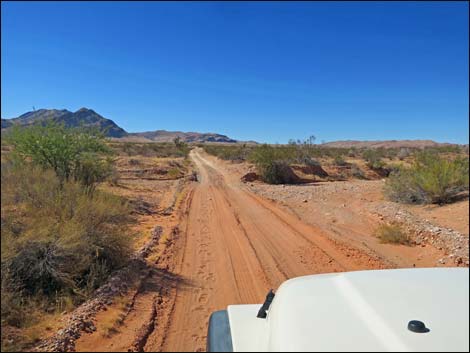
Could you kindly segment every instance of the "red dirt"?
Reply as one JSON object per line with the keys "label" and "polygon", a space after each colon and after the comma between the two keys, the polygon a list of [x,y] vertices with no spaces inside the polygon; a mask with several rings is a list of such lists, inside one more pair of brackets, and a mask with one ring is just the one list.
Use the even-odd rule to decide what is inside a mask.
{"label": "red dirt", "polygon": [[[99,323],[109,321],[114,310],[102,311],[97,318],[97,332],[84,335],[77,341],[77,351],[115,351],[142,349],[146,351],[205,351],[208,318],[212,311],[224,309],[230,304],[261,303],[270,288],[276,289],[286,279],[309,274],[402,266],[412,262],[410,258],[416,257],[416,252],[426,250],[377,244],[376,238],[371,241],[370,231],[379,221],[368,217],[366,223],[349,230],[350,237],[332,236],[332,228],[340,233],[342,227],[363,223],[356,214],[330,223],[327,218],[312,222],[308,222],[285,207],[253,192],[240,181],[240,175],[229,168],[227,164],[207,155],[200,148],[191,151],[191,157],[198,170],[200,184],[192,183],[170,217],[155,216],[154,220],[164,227],[164,240],[155,253],[149,256],[149,267],[143,276],[139,288],[128,294],[133,304],[118,331],[109,337],[104,337]],[[404,261],[395,261],[398,254],[403,257]],[[345,211],[339,210],[334,216],[341,216]],[[365,228],[368,232],[368,236],[360,234]],[[333,205],[329,212],[335,213]],[[433,262],[436,255],[432,251]]]}
{"label": "red dirt", "polygon": [[214,164],[200,151],[193,151],[192,157],[200,173],[200,183],[194,193],[185,230],[185,242],[181,262],[177,269],[177,275],[191,284],[190,288],[177,288],[177,294],[168,329],[161,333],[163,337],[161,346],[152,345],[150,341],[145,349],[169,351],[202,351],[205,347],[206,333],[209,316],[212,311],[223,309],[229,304],[261,303],[270,288],[276,288],[286,279],[307,274],[385,267],[381,261],[357,250],[333,242],[318,229],[300,221],[294,216],[280,209],[273,204],[240,188],[236,182],[237,178],[229,175],[218,165]]}

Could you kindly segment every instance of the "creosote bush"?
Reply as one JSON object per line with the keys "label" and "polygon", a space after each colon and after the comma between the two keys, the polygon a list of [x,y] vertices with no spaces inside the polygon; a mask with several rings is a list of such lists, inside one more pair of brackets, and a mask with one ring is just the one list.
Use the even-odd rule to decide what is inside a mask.
{"label": "creosote bush", "polygon": [[250,155],[250,160],[255,164],[262,179],[269,184],[288,184],[295,183],[298,179],[292,170],[289,165],[292,161],[292,156],[290,156],[291,151],[287,149],[274,147],[265,144],[261,146],[257,146]]}
{"label": "creosote bush", "polygon": [[469,189],[469,161],[467,157],[452,160],[441,157],[437,153],[423,152],[416,155],[416,159],[412,167],[408,168],[402,167],[395,170],[387,180],[385,191],[389,198],[397,202],[412,203],[431,203],[442,204],[452,202],[458,194]]}

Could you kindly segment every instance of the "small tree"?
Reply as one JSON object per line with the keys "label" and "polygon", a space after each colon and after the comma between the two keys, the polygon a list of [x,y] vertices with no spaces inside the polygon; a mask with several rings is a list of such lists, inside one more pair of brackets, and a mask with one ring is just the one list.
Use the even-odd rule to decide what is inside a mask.
{"label": "small tree", "polygon": [[27,127],[14,126],[5,139],[14,147],[13,156],[22,161],[29,160],[40,166],[53,169],[62,183],[72,178],[88,187],[99,181],[103,180],[109,173],[110,163],[105,162],[104,157],[111,152],[106,145],[104,135],[97,130],[81,128],[69,128],[51,121],[46,124]]}

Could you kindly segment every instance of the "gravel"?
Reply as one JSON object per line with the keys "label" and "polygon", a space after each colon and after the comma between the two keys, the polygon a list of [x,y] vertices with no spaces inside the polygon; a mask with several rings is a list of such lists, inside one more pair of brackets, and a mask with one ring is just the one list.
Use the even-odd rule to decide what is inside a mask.
{"label": "gravel", "polygon": [[[270,185],[256,182],[245,185],[249,190],[269,199],[290,205],[294,210],[299,204],[312,203],[325,205],[325,211],[333,205],[340,208],[347,208],[350,204],[349,200],[361,201],[361,209],[357,214],[375,214],[383,222],[397,222],[405,228],[415,243],[422,246],[429,244],[445,252],[445,256],[437,261],[436,265],[441,264],[452,264],[460,266],[469,266],[469,237],[453,229],[436,225],[427,220],[408,212],[403,205],[384,200],[380,196],[384,180],[377,181],[342,181],[300,185]],[[334,203],[331,198],[335,198]]]}
{"label": "gravel", "polygon": [[445,251],[446,256],[438,260],[438,264],[452,264],[469,266],[469,248],[468,237],[453,229],[437,226],[425,219],[420,218],[405,210],[398,204],[389,202],[385,202],[375,207],[376,214],[382,219],[396,221],[403,225],[408,232],[413,238],[414,242],[418,245],[430,244],[439,249]]}

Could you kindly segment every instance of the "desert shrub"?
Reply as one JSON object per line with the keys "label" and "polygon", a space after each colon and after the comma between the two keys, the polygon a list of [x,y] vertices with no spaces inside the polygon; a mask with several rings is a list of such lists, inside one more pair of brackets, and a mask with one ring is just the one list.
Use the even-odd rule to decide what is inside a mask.
{"label": "desert shrub", "polygon": [[372,169],[375,170],[383,168],[386,164],[382,161],[382,157],[384,153],[384,150],[378,149],[367,149],[363,151],[362,156],[366,162],[367,166]]}
{"label": "desert shrub", "polygon": [[308,166],[319,166],[322,164],[313,157],[307,154],[303,154],[301,151],[297,156],[291,157],[290,160],[294,163],[300,164],[304,164]]}
{"label": "desert shrub", "polygon": [[389,225],[388,224],[380,225],[376,231],[376,235],[382,243],[399,244],[406,245],[410,244],[410,238],[402,228],[402,227],[397,224],[393,224]]}
{"label": "desert shrub", "polygon": [[167,175],[168,175],[169,178],[176,179],[179,177],[180,177],[181,171],[180,173],[180,169],[173,167],[175,168],[170,168]]}
{"label": "desert shrub", "polygon": [[249,146],[245,144],[239,145],[217,145],[203,145],[204,149],[206,152],[224,160],[228,160],[236,162],[240,162],[245,161],[253,148],[253,147]]}
{"label": "desert shrub", "polygon": [[13,158],[23,161],[28,160],[43,167],[53,169],[61,182],[67,181],[72,178],[88,187],[92,187],[96,182],[104,180],[109,172],[110,163],[102,157],[110,152],[104,141],[104,135],[97,130],[78,128],[68,128],[60,124],[52,122],[43,125],[35,125],[27,127],[14,126],[6,137],[7,142],[13,146]]}
{"label": "desert shrub", "polygon": [[[27,319],[27,314],[24,309],[24,299],[16,293],[6,290],[6,285],[2,284],[1,297],[1,318],[2,326],[5,324],[16,327],[21,327]],[[2,276],[2,282],[5,281],[3,278],[5,276]]]}
{"label": "desert shrub", "polygon": [[445,159],[434,153],[428,153],[424,152],[417,155],[414,163],[411,168],[400,168],[391,174],[387,181],[385,192],[394,201],[409,203],[434,203],[441,204],[451,202],[460,192],[468,190],[469,186],[469,163],[468,158],[458,158],[453,160]]}
{"label": "desert shrub", "polygon": [[184,158],[188,157],[189,152],[191,148],[185,143],[155,143],[117,142],[112,142],[107,145],[117,154],[120,155],[130,156],[161,157],[165,158],[168,157],[184,157]]}
{"label": "desert shrub", "polygon": [[250,160],[256,165],[259,174],[264,181],[270,184],[284,184],[294,183],[298,180],[289,165],[295,157],[295,155],[291,155],[292,151],[287,149],[274,147],[267,145],[262,145],[255,148],[250,155]]}
{"label": "desert shrub", "polygon": [[290,167],[286,162],[280,161],[274,161],[264,165],[259,166],[259,171],[261,176],[264,181],[270,184],[290,184],[295,183],[298,179]]}
{"label": "desert shrub", "polygon": [[347,156],[350,157],[356,157],[357,155],[357,153],[355,149],[350,149],[349,151],[348,149]]}
{"label": "desert shrub", "polygon": [[110,180],[111,182],[116,178],[117,170],[114,164],[114,160],[110,158],[103,158],[97,157],[95,153],[82,153],[79,158],[73,173],[74,180],[83,184],[86,188],[87,192],[94,192],[96,184],[105,180]]}
{"label": "desert shrub", "polygon": [[420,188],[416,180],[414,172],[411,168],[406,168],[402,167],[397,170],[392,171],[385,185],[385,194],[393,201],[405,203],[426,203],[427,197],[425,191]]}
{"label": "desert shrub", "polygon": [[411,153],[409,149],[407,148],[401,148],[397,154],[397,157],[399,160],[403,160],[411,155]]}
{"label": "desert shrub", "polygon": [[347,163],[341,155],[339,155],[335,157],[333,163],[335,164],[333,165],[340,166],[346,166],[347,164]]}
{"label": "desert shrub", "polygon": [[1,241],[2,292],[15,293],[19,296],[44,296],[52,299],[59,293],[81,300],[102,283],[111,272],[120,267],[127,261],[130,251],[128,224],[131,220],[128,206],[121,198],[98,191],[90,195],[82,185],[74,181],[61,181],[54,171],[41,168],[30,163],[13,164],[4,162],[1,171]]}
{"label": "desert shrub", "polygon": [[358,179],[367,179],[366,176],[362,170],[355,164],[354,163],[351,167],[351,172],[352,176]]}

